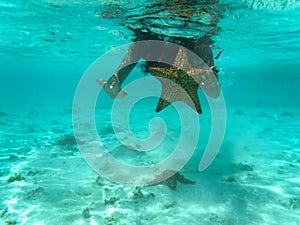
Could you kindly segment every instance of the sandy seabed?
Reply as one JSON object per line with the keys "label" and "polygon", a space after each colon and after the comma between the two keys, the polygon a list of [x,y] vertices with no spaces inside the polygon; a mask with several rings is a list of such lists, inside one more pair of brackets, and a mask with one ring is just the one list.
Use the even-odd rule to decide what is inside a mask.
{"label": "sandy seabed", "polygon": [[[262,108],[227,108],[227,130],[221,150],[212,165],[203,172],[198,172],[198,163],[204,148],[200,142],[192,159],[180,172],[185,177],[197,183],[193,185],[178,184],[176,190],[171,190],[168,186],[162,185],[135,187],[113,183],[102,178],[87,165],[72,137],[72,107],[50,107],[45,104],[34,105],[2,106],[0,114],[0,146],[1,150],[0,179],[0,224],[102,224],[107,225],[120,224],[141,225],[176,224],[231,225],[236,224],[279,225],[300,225],[300,179],[299,173],[300,165],[300,111],[296,109]],[[117,151],[126,151],[114,138],[109,120],[103,120],[98,128],[100,133]],[[109,111],[101,111],[109,116]],[[123,156],[128,158],[131,154]]]}

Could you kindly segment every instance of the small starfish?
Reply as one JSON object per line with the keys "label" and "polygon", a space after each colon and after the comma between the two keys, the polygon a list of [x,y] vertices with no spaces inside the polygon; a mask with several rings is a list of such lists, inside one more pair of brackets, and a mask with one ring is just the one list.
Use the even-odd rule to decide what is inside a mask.
{"label": "small starfish", "polygon": [[202,111],[197,91],[199,86],[205,88],[205,86],[213,84],[216,82],[216,78],[214,78],[214,71],[216,71],[215,67],[208,68],[193,68],[189,62],[187,55],[183,47],[180,47],[175,59],[174,63],[175,64],[167,67],[147,67],[151,74],[161,81],[162,85],[162,93],[156,109],[156,113],[162,110],[166,107],[173,102],[178,101],[184,101],[201,115]]}
{"label": "small starfish", "polygon": [[[195,182],[190,180],[186,178],[178,172],[171,170],[166,170],[160,174],[157,178],[153,180],[150,184],[154,185],[157,184],[162,184],[168,186],[170,189],[175,190],[176,190],[177,184],[177,182],[179,182],[183,184],[195,184]],[[166,179],[165,178],[165,177],[170,177]],[[172,174],[174,175],[171,175]]]}

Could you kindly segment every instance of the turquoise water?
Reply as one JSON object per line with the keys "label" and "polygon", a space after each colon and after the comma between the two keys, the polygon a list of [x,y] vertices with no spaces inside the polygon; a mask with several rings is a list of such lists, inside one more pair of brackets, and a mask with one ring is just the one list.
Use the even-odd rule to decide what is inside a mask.
{"label": "turquoise water", "polygon": [[[300,181],[299,177],[300,159],[300,97],[299,93],[300,79],[299,75],[300,63],[300,3],[295,0],[256,0],[222,1],[206,3],[194,1],[211,14],[198,14],[189,19],[188,26],[184,28],[181,19],[185,17],[185,11],[179,13],[175,5],[182,4],[175,1],[114,1],[49,0],[10,1],[0,0],[0,160],[0,224],[209,224],[287,224],[300,225]],[[95,69],[98,78],[111,75],[122,59],[124,52],[115,50],[120,46],[131,43],[134,36],[130,28],[140,28],[141,21],[154,33],[162,34],[174,39],[181,37],[197,37],[209,32],[217,31],[212,37],[214,42],[212,49],[215,56],[222,48],[223,54],[214,62],[220,71],[219,79],[226,106],[226,128],[223,141],[216,158],[207,170],[199,171],[198,166],[209,139],[212,118],[209,103],[202,91],[198,91],[203,111],[201,115],[193,114],[186,124],[188,130],[181,132],[180,116],[173,105],[159,113],[155,113],[158,97],[145,98],[133,107],[129,117],[131,133],[119,124],[112,128],[111,115],[113,101],[103,92],[98,96],[94,119],[98,134],[107,150],[118,160],[137,166],[154,164],[168,157],[176,147],[182,133],[188,133],[189,143],[198,138],[194,153],[179,173],[196,183],[192,185],[177,183],[176,191],[160,184],[151,186],[145,185],[139,187],[113,182],[98,174],[86,162],[74,138],[74,113],[73,102],[79,82],[99,56],[108,56]],[[146,145],[137,144],[128,137],[133,134],[139,138],[147,138],[155,130],[152,143],[162,140],[160,121],[149,128],[150,121],[156,117],[163,119],[167,129],[165,138],[150,152],[141,152]],[[124,86],[140,78],[147,79],[137,66],[126,81]],[[88,133],[84,142],[93,149],[97,143]],[[193,128],[194,124],[201,124],[199,137]],[[212,15],[216,15],[219,19],[216,25],[211,22]],[[101,88],[94,82],[90,90]],[[173,9],[177,16],[169,16]],[[190,4],[184,3],[188,10]],[[179,107],[186,108],[183,103]]]}

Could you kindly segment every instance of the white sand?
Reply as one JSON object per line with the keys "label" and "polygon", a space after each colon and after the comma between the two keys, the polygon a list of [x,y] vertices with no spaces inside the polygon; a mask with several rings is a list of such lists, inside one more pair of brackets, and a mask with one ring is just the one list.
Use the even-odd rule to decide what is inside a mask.
{"label": "white sand", "polygon": [[[56,145],[57,141],[66,134],[72,134],[71,108],[51,108],[42,105],[30,107],[26,105],[15,109],[2,107],[1,111],[9,113],[0,117],[1,176],[0,194],[1,198],[0,213],[0,224],[38,224],[128,224],[132,225],[185,224],[223,224],[228,225],[239,224],[276,225],[274,224],[296,225],[300,224],[300,180],[299,176],[300,162],[300,130],[299,111],[292,109],[259,108],[255,109],[228,109],[228,124],[225,138],[221,151],[212,165],[204,172],[197,172],[198,165],[204,146],[201,141],[192,159],[181,172],[186,178],[196,181],[195,185],[178,184],[175,191],[163,185],[141,187],[142,195],[133,196],[134,187],[118,185],[102,179],[86,164],[76,146],[64,146]],[[10,182],[6,180],[15,173],[19,173],[25,180]],[[83,218],[82,211],[88,207],[91,218]],[[112,204],[104,204],[104,200],[112,200],[112,196],[117,200]],[[113,142],[109,132],[104,133],[109,141]],[[100,126],[109,127],[109,120]],[[202,120],[206,121],[204,114]]]}

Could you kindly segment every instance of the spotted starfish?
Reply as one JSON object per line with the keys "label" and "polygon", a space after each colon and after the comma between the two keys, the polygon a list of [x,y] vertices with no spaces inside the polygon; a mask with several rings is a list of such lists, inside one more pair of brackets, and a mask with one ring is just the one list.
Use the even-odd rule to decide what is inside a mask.
{"label": "spotted starfish", "polygon": [[[186,178],[178,172],[171,170],[167,170],[163,172],[158,176],[150,183],[151,185],[158,184],[162,184],[168,186],[170,189],[175,190],[176,190],[177,186],[177,182],[179,182],[183,184],[195,184],[195,182],[190,180]],[[165,177],[170,177],[166,179],[165,178]],[[172,174],[174,175],[171,175]]]}
{"label": "spotted starfish", "polygon": [[204,87],[208,84],[214,83],[216,79],[213,74],[216,67],[206,68],[196,68],[192,67],[188,60],[187,54],[183,47],[180,47],[175,59],[174,63],[175,64],[167,67],[148,67],[149,72],[159,80],[161,81],[162,85],[162,92],[156,109],[156,113],[162,110],[172,103],[176,101],[181,101],[185,102],[200,114],[202,113],[202,111],[197,91],[199,86]]}

